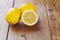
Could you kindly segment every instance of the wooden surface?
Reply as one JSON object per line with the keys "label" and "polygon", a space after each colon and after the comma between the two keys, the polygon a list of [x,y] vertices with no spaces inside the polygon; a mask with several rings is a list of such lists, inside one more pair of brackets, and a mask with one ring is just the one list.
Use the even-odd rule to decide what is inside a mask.
{"label": "wooden surface", "polygon": [[[16,39],[21,40],[51,40],[50,35],[50,33],[48,23],[46,12],[46,10],[45,6],[43,2],[45,1],[43,0],[44,1],[39,0],[41,1],[38,0],[16,0],[14,6],[14,7],[18,7],[18,8],[23,4],[27,2],[34,4],[37,8],[37,13],[39,16],[39,21],[35,26],[29,27],[22,24],[22,22],[21,22],[14,26],[10,26],[9,35],[8,36],[8,40],[18,40]],[[23,34],[23,38],[22,36]],[[36,3],[36,1],[37,1],[37,2]],[[41,2],[41,5],[40,3]],[[42,3],[43,3],[43,4],[42,5]]]}
{"label": "wooden surface", "polygon": [[52,36],[52,40],[60,40],[60,0],[46,0],[47,6],[46,4],[47,7],[48,17],[51,30]]}
{"label": "wooden surface", "polygon": [[[0,0],[0,40],[60,40],[60,13],[59,15],[60,11],[60,0]],[[37,13],[39,17],[39,20],[37,24],[31,27],[27,27],[26,25],[22,24],[21,20],[18,24],[17,24],[13,26],[8,24],[7,22],[6,24],[5,17],[7,12],[9,8],[14,7],[18,7],[19,8],[22,4],[26,3],[27,2],[34,4],[37,8]]]}
{"label": "wooden surface", "polygon": [[0,0],[0,40],[6,40],[7,33],[8,29],[8,24],[5,20],[6,12],[7,14],[8,9],[12,7],[13,1],[14,0]]}

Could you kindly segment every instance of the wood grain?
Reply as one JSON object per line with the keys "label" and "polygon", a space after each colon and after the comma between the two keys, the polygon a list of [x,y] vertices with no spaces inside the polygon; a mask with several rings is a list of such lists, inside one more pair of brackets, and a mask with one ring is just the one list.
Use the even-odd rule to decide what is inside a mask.
{"label": "wood grain", "polygon": [[25,25],[20,21],[18,24],[14,25],[15,26],[10,25],[9,35],[8,36],[8,40],[51,40],[50,32],[49,27],[47,16],[46,11],[45,4],[44,0],[15,0],[15,4],[14,7],[18,7],[18,8],[23,4],[27,2],[34,4],[37,8],[37,13],[39,17],[39,20],[37,24],[31,27],[29,27]]}
{"label": "wood grain", "polygon": [[46,0],[46,3],[48,15],[50,26],[52,34],[52,40],[60,40],[60,0]]}
{"label": "wood grain", "polygon": [[0,0],[0,40],[6,40],[6,37],[8,28],[8,24],[5,19],[6,14],[9,8],[11,8],[13,3],[13,0]]}

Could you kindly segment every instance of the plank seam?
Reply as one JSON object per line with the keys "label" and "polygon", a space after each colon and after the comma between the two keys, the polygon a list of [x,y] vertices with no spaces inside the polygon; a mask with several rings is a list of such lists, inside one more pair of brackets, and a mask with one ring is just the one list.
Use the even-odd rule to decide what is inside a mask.
{"label": "plank seam", "polygon": [[[9,31],[10,27],[10,25],[9,23],[7,33],[6,40],[8,40]],[[14,8],[15,0],[13,0],[12,8],[13,6]]]}
{"label": "plank seam", "polygon": [[7,37],[6,35],[6,40],[8,39],[9,30],[10,26],[10,23],[8,26]]}
{"label": "plank seam", "polygon": [[47,5],[46,0],[43,1],[45,1],[45,5],[46,11],[48,22],[50,34],[51,38],[50,36],[51,40],[52,40],[52,34],[51,30],[50,25],[48,14]]}

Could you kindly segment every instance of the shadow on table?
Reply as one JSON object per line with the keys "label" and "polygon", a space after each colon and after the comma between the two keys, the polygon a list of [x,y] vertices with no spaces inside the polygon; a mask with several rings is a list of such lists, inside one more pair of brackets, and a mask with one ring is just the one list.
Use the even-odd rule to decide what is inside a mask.
{"label": "shadow on table", "polygon": [[38,24],[36,24],[33,26],[27,26],[25,25],[21,22],[15,25],[12,25],[10,26],[12,31],[14,32],[18,32],[16,33],[21,32],[32,32],[39,31],[41,29],[41,25],[39,20],[37,23]]}

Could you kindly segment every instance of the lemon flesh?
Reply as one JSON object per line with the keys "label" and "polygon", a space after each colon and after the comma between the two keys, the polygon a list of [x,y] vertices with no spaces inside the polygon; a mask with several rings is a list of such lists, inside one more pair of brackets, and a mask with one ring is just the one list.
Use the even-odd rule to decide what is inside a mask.
{"label": "lemon flesh", "polygon": [[21,13],[19,9],[17,8],[11,8],[8,12],[8,14],[6,16],[6,21],[11,24],[13,25],[18,23],[21,16]]}
{"label": "lemon flesh", "polygon": [[28,3],[26,3],[22,5],[21,6],[20,8],[22,13],[27,10],[35,10],[33,11],[37,12],[36,6],[32,4]]}
{"label": "lemon flesh", "polygon": [[22,17],[22,22],[27,25],[30,26],[32,26],[37,23],[38,19],[38,15],[36,14],[37,13],[32,10],[27,10],[23,12]]}

